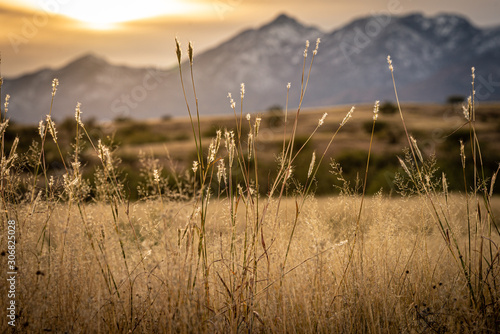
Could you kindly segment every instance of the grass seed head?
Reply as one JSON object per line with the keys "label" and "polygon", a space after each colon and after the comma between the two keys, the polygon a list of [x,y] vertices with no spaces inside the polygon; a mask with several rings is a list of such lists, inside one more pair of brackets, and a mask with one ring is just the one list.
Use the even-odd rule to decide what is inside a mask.
{"label": "grass seed head", "polygon": [[470,111],[472,107],[472,96],[469,96],[467,99],[467,106],[462,105],[463,114],[467,121],[470,121]]}
{"label": "grass seed head", "polygon": [[10,101],[10,95],[8,94],[6,94],[4,105],[4,111],[6,115],[8,111],[9,99]]}
{"label": "grass seed head", "polygon": [[225,166],[224,159],[220,159],[218,163],[218,168],[217,175],[218,183],[221,184],[221,180],[224,180],[224,183],[227,183],[227,179],[226,170]]}
{"label": "grass seed head", "polygon": [[194,173],[196,173],[198,169],[199,163],[198,161],[193,161],[193,164],[192,169]]}
{"label": "grass seed head", "polygon": [[341,127],[345,125],[350,118],[351,118],[355,108],[353,105],[350,110],[346,115],[343,120],[340,124]]}
{"label": "grass seed head", "polygon": [[234,154],[236,146],[235,144],[234,133],[233,131],[227,131],[227,129],[226,129],[224,134],[225,142],[225,146],[228,153],[228,158],[229,166],[231,167],[233,162]]}
{"label": "grass seed head", "polygon": [[215,143],[213,139],[209,147],[207,159],[207,163],[208,165],[215,160],[215,152],[216,154],[215,147]]}
{"label": "grass seed head", "polygon": [[448,194],[448,184],[445,173],[443,171],[442,174],[442,179],[443,191],[446,197]]}
{"label": "grass seed head", "polygon": [[315,150],[312,154],[312,156],[308,172],[308,174],[307,178],[311,178],[309,177],[313,174],[312,173],[315,163],[316,157]]}
{"label": "grass seed head", "polygon": [[191,66],[193,63],[193,48],[191,40],[188,45],[188,55]]}
{"label": "grass seed head", "polygon": [[57,143],[57,131],[55,127],[55,124],[51,118],[51,116],[47,114],[46,119],[48,130],[50,133],[55,143]]}
{"label": "grass seed head", "polygon": [[464,116],[467,121],[470,121],[470,117],[469,108],[465,106],[462,106],[462,109]]}
{"label": "grass seed head", "polygon": [[54,78],[52,82],[52,97],[54,97],[56,93],[58,85],[59,85],[59,82],[57,78]]}
{"label": "grass seed head", "polygon": [[9,123],[9,119],[6,119],[4,122],[0,123],[0,135],[2,135],[5,131],[7,128]]}
{"label": "grass seed head", "polygon": [[411,178],[411,173],[407,167],[404,161],[398,156],[398,161],[399,159],[400,164],[409,177]]}
{"label": "grass seed head", "polygon": [[250,132],[248,134],[248,160],[251,160],[252,155],[253,139],[253,134],[254,133]]}
{"label": "grass seed head", "polygon": [[71,178],[68,174],[64,174],[63,177],[63,182],[65,191],[67,192],[70,198],[74,196],[73,195],[76,189],[75,188],[79,183],[79,177],[77,176],[73,178]]}
{"label": "grass seed head", "polygon": [[412,145],[414,148],[415,152],[416,152],[419,159],[422,164],[423,162],[423,157],[419,148],[417,144],[417,143],[416,139],[412,136],[410,136],[410,138]]}
{"label": "grass seed head", "polygon": [[39,134],[42,139],[43,139],[45,132],[45,128],[43,120],[40,120],[38,128]]}
{"label": "grass seed head", "polygon": [[230,101],[230,105],[231,109],[235,109],[235,105],[236,106],[231,93],[228,93],[228,94],[227,98],[228,97]]}
{"label": "grass seed head", "polygon": [[289,166],[286,172],[285,178],[285,182],[292,176],[293,172],[293,166]]}
{"label": "grass seed head", "polygon": [[177,39],[179,38],[175,38],[176,48],[176,53],[179,66],[181,64],[182,52],[179,40]]}
{"label": "grass seed head", "polygon": [[99,138],[98,142],[98,146],[97,151],[99,159],[101,160],[103,165],[107,170],[111,170],[113,166],[112,167],[112,163],[111,154],[109,148],[103,144],[101,140]]}
{"label": "grass seed head", "polygon": [[256,117],[255,122],[254,129],[255,127],[255,136],[257,136],[259,131],[261,121],[261,117]]}
{"label": "grass seed head", "polygon": [[375,102],[373,112],[374,116],[373,114],[373,119],[375,122],[378,118],[379,108],[380,101],[378,100],[376,101]]}
{"label": "grass seed head", "polygon": [[313,52],[314,57],[316,55],[317,55],[318,50],[320,42],[321,42],[320,38],[317,38],[316,42],[316,46]]}
{"label": "grass seed head", "polygon": [[10,150],[9,159],[12,159],[13,157],[17,157],[16,151],[19,143],[19,137],[16,136]]}
{"label": "grass seed head", "polygon": [[158,184],[160,183],[160,178],[159,174],[158,169],[154,169],[153,171],[153,175],[154,181],[157,185]]}
{"label": "grass seed head", "polygon": [[75,119],[77,123],[78,124],[83,127],[83,122],[81,120],[81,111],[80,106],[81,108],[81,103],[79,102],[78,101],[75,110]]}
{"label": "grass seed head", "polygon": [[81,162],[79,161],[75,161],[71,163],[72,167],[73,170],[75,175],[78,175],[80,172]]}
{"label": "grass seed head", "polygon": [[217,153],[220,147],[221,139],[222,135],[222,131],[220,129],[216,131],[216,153]]}
{"label": "grass seed head", "polygon": [[221,130],[217,130],[216,134],[216,138],[213,138],[210,144],[208,152],[207,160],[207,164],[209,164],[213,162],[214,161],[220,147],[221,137]]}
{"label": "grass seed head", "polygon": [[322,126],[324,124],[324,120],[325,120],[327,115],[329,114],[325,112],[321,118],[319,119],[318,123],[318,127]]}
{"label": "grass seed head", "polygon": [[387,58],[388,66],[391,72],[393,72],[394,68],[393,69],[392,61],[390,55],[388,55]]}

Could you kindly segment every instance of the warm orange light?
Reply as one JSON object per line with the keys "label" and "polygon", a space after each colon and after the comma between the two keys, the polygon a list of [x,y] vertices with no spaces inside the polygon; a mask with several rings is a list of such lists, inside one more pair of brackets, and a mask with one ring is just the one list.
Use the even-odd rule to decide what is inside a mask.
{"label": "warm orange light", "polygon": [[161,16],[197,15],[206,13],[211,7],[201,2],[178,0],[142,0],[138,1],[122,0],[88,0],[82,1],[54,0],[53,4],[44,6],[44,1],[24,0],[19,0],[22,5],[33,7],[47,11],[53,14],[60,14],[75,19],[84,23],[90,28],[99,29],[111,29],[116,27],[120,23],[144,19]]}

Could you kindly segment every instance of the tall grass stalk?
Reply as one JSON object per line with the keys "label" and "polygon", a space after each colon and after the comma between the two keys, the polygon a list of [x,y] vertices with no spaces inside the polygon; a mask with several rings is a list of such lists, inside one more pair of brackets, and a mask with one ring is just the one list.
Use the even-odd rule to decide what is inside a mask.
{"label": "tall grass stalk", "polygon": [[[219,148],[221,138],[219,131],[217,141],[218,142],[212,143],[207,154],[206,166],[203,156],[203,150],[202,143],[198,101],[196,94],[195,84],[193,70],[193,59],[194,61],[192,42],[188,46],[188,53],[190,66],[193,91],[195,98],[197,116],[198,136],[197,136],[193,119],[191,113],[184,85],[182,70],[182,53],[180,43],[177,38],[175,40],[179,71],[183,93],[190,120],[192,130],[196,148],[199,170],[200,185],[199,196],[193,210],[197,210],[197,205],[200,205],[200,226],[198,232],[199,237],[198,244],[198,249],[199,259],[202,263],[203,276],[205,289],[206,307],[210,309],[210,292],[208,279],[209,275],[209,269],[206,236],[206,224],[208,211],[208,204],[210,197],[210,187],[214,171],[214,166],[217,161],[215,157]],[[196,284],[196,275],[195,275],[193,284]]]}
{"label": "tall grass stalk", "polygon": [[[417,173],[418,179],[416,179],[411,175],[412,181],[416,186],[417,191],[421,197],[423,195],[428,199],[428,203],[431,207],[431,211],[438,225],[442,236],[445,241],[448,248],[461,268],[467,283],[469,289],[471,301],[476,305],[476,299],[471,281],[471,273],[467,270],[466,265],[456,238],[446,216],[447,215],[441,216],[438,211],[435,203],[432,198],[423,174],[420,168],[415,151],[415,145],[412,141],[408,132],[399,100],[394,75],[394,70],[390,56],[388,56],[387,59],[391,74],[394,91],[399,112],[413,160]],[[424,189],[422,195],[420,188]]]}
{"label": "tall grass stalk", "polygon": [[[463,181],[461,194],[452,192],[461,181],[436,176],[436,160],[421,151],[397,98],[399,113],[409,148],[401,161],[403,184],[407,189],[402,198],[387,197],[381,192],[368,197],[376,150],[378,102],[375,106],[364,170],[352,189],[334,158],[341,131],[353,116],[354,106],[323,139],[317,139],[325,122],[333,126],[332,116],[325,113],[303,138],[301,128],[308,114],[301,111],[318,48],[308,58],[306,47],[300,73],[300,100],[291,118],[288,103],[291,86],[287,85],[283,129],[274,132],[284,136],[270,143],[261,130],[267,115],[244,115],[245,85],[240,85],[239,107],[229,94],[232,128],[220,128],[210,142],[202,140],[203,120],[200,115],[194,75],[194,52],[191,42],[187,48],[192,88],[196,106],[196,117],[182,80],[180,43],[176,40],[182,88],[189,116],[187,127],[193,134],[195,157],[184,176],[167,176],[160,159],[140,153],[140,198],[135,202],[128,197],[120,155],[113,138],[95,138],[93,130],[81,120],[79,103],[75,111],[75,121],[69,129],[71,140],[54,135],[54,146],[45,140],[56,127],[45,119],[40,124],[39,134],[25,157],[20,139],[7,132],[19,128],[8,123],[8,98],[0,97],[1,194],[2,224],[0,230],[5,232],[6,220],[14,218],[17,224],[16,259],[22,279],[16,287],[16,326],[19,332],[198,333],[285,332],[345,333],[372,332],[403,333],[499,332],[500,278],[499,232],[494,220],[499,200],[493,196],[500,165],[488,180],[484,146],[480,148],[480,120],[467,119],[470,143],[460,142]],[[322,164],[331,156],[331,173],[344,183],[339,196],[315,197],[315,186],[322,180]],[[267,173],[266,156],[272,144],[277,142],[276,163]],[[6,265],[8,257],[6,238],[0,238],[0,262]],[[472,94],[463,113],[476,115]],[[56,170],[49,159],[64,160],[67,169]],[[394,91],[397,97],[396,82],[390,62]],[[0,285],[2,295],[7,297],[7,287]],[[7,328],[6,317],[2,317],[0,327]],[[172,174],[178,170],[170,160]]]}
{"label": "tall grass stalk", "polygon": [[[332,302],[333,303],[337,297],[345,279],[347,272],[352,262],[355,248],[359,236],[360,230],[360,224],[362,211],[366,193],[366,188],[371,154],[376,122],[378,118],[379,106],[379,101],[376,101],[374,106],[373,113],[374,113],[369,146],[366,165],[360,204],[359,209],[356,220],[354,235],[350,246],[350,250],[345,268],[339,282],[337,286],[336,292]],[[363,249],[361,249],[361,257],[363,253]],[[362,265],[362,258],[361,260],[361,267]]]}
{"label": "tall grass stalk", "polygon": [[[239,112],[236,111],[236,104],[231,93],[228,94],[229,103],[234,115],[236,128],[236,136],[226,130],[224,134],[228,160],[228,197],[232,235],[230,245],[229,269],[231,268],[227,283],[220,273],[216,273],[228,293],[231,305],[238,303],[235,295],[236,283],[239,279],[247,282],[249,307],[247,311],[250,317],[250,328],[252,328],[254,319],[254,298],[259,290],[259,261],[264,258],[267,263],[267,282],[270,278],[269,257],[264,228],[269,223],[266,217],[276,191],[279,190],[276,200],[277,204],[274,222],[279,225],[278,216],[286,185],[292,177],[293,165],[304,147],[310,140],[324,121],[326,114],[322,117],[317,126],[297,151],[293,150],[302,103],[307,89],[314,60],[320,41],[318,38],[307,72],[306,63],[309,41],[304,52],[301,80],[300,97],[291,133],[287,133],[288,117],[285,115],[282,153],[280,157],[279,170],[268,192],[266,202],[260,206],[259,168],[257,147],[261,117],[256,117],[253,124],[250,115],[246,116],[249,129],[246,151],[243,145],[243,106],[245,91],[245,85],[241,83]],[[194,171],[200,170],[200,196],[196,203],[201,203],[199,241],[199,253],[202,262],[206,293],[206,307],[210,309],[208,282],[209,277],[206,232],[207,207],[211,189],[212,178],[215,163],[221,158],[216,157],[221,136],[218,131],[217,137],[208,150],[206,167],[203,163],[200,136],[200,127],[198,119],[198,137],[195,128],[182,78],[182,73],[180,43],[176,39],[176,45],[181,83],[192,128],[198,158]],[[352,114],[353,108],[340,124],[311,173],[301,195],[300,206],[297,202],[296,211],[283,262],[281,268],[283,277],[286,270],[286,263],[301,211],[311,190],[311,186],[321,163],[339,130],[343,127]],[[242,204],[245,211],[242,261],[241,265],[242,271],[241,276],[238,280],[233,274],[237,272],[236,233],[236,219],[238,215],[238,209]],[[233,161],[234,157],[241,175],[244,188],[239,184],[234,184]],[[191,43],[188,50],[190,64],[194,63]],[[231,312],[230,321],[234,320],[238,313]],[[287,85],[287,114],[290,85]]]}
{"label": "tall grass stalk", "polygon": [[[474,85],[475,72],[472,67],[472,94],[468,101],[468,106],[464,108],[464,114],[469,125],[470,141],[473,163],[473,187],[472,196],[476,205],[475,227],[472,229],[470,217],[469,194],[467,186],[464,147],[461,142],[460,150],[464,179],[467,215],[467,246],[463,250],[458,241],[457,233],[450,223],[450,218],[436,202],[435,194],[429,186],[427,181],[428,177],[425,170],[421,170],[418,162],[423,163],[420,155],[417,160],[418,147],[415,140],[409,135],[400,105],[395,82],[392,61],[388,55],[388,62],[399,112],[413,159],[413,163],[416,168],[418,178],[410,177],[421,197],[425,197],[430,206],[430,210],[436,221],[443,239],[448,249],[453,256],[465,279],[469,294],[470,303],[480,312],[486,312],[485,301],[485,289],[490,283],[486,281],[483,264],[485,260],[489,267],[486,271],[489,272],[494,260],[494,249],[498,250],[498,246],[492,241],[491,231],[494,227],[498,235],[499,230],[494,220],[491,205],[491,197],[488,193],[481,152],[476,132],[475,120]],[[486,213],[486,220],[481,213],[481,206],[479,202],[479,194],[481,190]],[[486,259],[484,240],[488,240],[489,260]],[[492,283],[496,284],[494,278]],[[422,194],[419,189],[423,190]]]}

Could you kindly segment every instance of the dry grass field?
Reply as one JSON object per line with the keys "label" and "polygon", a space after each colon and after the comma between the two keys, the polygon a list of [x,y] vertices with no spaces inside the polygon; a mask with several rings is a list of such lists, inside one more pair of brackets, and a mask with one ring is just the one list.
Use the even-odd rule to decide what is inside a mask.
{"label": "dry grass field", "polygon": [[[242,84],[240,97],[227,101],[235,114],[227,118],[202,118],[197,107],[187,101],[189,119],[148,122],[123,121],[96,126],[82,122],[78,105],[74,120],[56,124],[49,115],[40,124],[27,148],[14,134],[28,130],[8,121],[8,103],[3,104],[1,135],[1,208],[0,265],[4,284],[0,285],[1,304],[7,315],[0,318],[1,332],[114,333],[463,333],[500,332],[500,199],[495,196],[498,170],[498,106],[477,103],[473,95],[463,106],[395,105],[392,113],[384,112],[381,105],[305,110],[288,108],[271,122],[269,113],[247,115],[239,106],[245,92]],[[188,74],[182,72],[180,44],[176,44],[181,78],[187,81]],[[304,56],[302,98],[309,78]],[[52,100],[56,99],[58,81],[53,81]],[[191,66],[191,81],[182,88],[196,87]],[[187,51],[192,65],[191,44]],[[389,76],[394,70],[389,60]]]}
{"label": "dry grass field", "polygon": [[[462,270],[440,235],[433,217],[418,198],[392,199],[376,196],[366,201],[355,246],[356,221],[361,198],[347,195],[333,198],[308,199],[301,214],[285,267],[283,263],[295,216],[294,199],[284,201],[275,220],[276,202],[271,203],[272,218],[261,225],[257,241],[252,240],[255,216],[246,217],[243,207],[235,226],[231,225],[229,202],[215,199],[207,213],[206,241],[208,270],[204,278],[198,254],[197,222],[192,215],[192,203],[148,201],[114,207],[100,203],[70,208],[69,204],[39,203],[29,217],[19,216],[20,240],[19,245],[18,326],[21,332],[119,332],[158,333],[181,332],[371,332],[480,332],[498,328],[497,290],[498,266],[481,279],[475,267],[471,278],[474,291],[485,290],[483,306],[474,305]],[[465,196],[452,196],[443,206],[450,214],[450,224],[462,249],[467,247]],[[473,241],[474,250],[480,249],[481,238]],[[20,207],[19,215],[33,208]],[[477,266],[477,252],[473,252],[473,264]],[[499,213],[500,204],[497,198],[493,203]],[[487,242],[482,252],[489,253]],[[2,329],[8,327],[3,318]]]}

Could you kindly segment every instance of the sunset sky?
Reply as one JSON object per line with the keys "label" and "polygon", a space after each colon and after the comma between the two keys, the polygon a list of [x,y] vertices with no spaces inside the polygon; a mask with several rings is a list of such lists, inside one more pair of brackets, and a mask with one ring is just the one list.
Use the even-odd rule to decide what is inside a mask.
{"label": "sunset sky", "polygon": [[7,77],[15,76],[45,67],[58,67],[85,53],[94,53],[113,63],[134,66],[148,66],[167,68],[175,63],[174,39],[177,35],[185,45],[190,40],[194,42],[195,52],[201,52],[229,38],[244,29],[257,27],[271,20],[282,12],[291,15],[303,23],[316,26],[325,31],[330,31],[343,25],[355,18],[383,12],[399,15],[417,11],[430,15],[445,12],[456,13],[466,16],[477,26],[484,27],[499,25],[500,0],[481,0],[477,1],[463,0],[376,0],[372,1],[364,0],[335,1],[327,0],[151,0],[131,1],[109,0],[0,0],[0,49],[2,56],[2,76]]}

